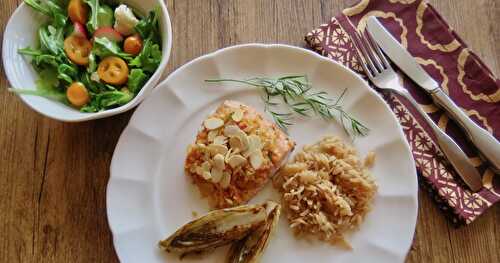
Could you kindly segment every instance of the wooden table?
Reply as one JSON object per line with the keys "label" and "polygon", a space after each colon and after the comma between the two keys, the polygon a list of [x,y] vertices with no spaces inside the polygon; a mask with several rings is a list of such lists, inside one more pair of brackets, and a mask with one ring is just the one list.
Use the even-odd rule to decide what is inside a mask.
{"label": "wooden table", "polygon": [[[45,118],[31,110],[5,88],[9,85],[1,67],[0,110],[0,262],[117,262],[106,218],[106,185],[108,180],[110,162],[115,145],[132,112],[106,119],[78,124],[67,124]],[[304,46],[303,35],[351,3],[340,0],[176,0],[167,0],[174,28],[173,50],[168,69],[168,73],[194,58],[223,47],[249,42],[282,43]],[[414,244],[408,256],[408,262],[500,262],[500,207],[496,206],[471,225],[460,229],[454,229],[445,219],[425,193],[421,192],[419,196],[420,209]],[[432,0],[431,2],[473,49],[478,53],[497,75],[500,71],[500,31],[497,26],[500,21],[500,2],[496,0]],[[3,31],[9,17],[22,0],[1,0],[0,25]]]}

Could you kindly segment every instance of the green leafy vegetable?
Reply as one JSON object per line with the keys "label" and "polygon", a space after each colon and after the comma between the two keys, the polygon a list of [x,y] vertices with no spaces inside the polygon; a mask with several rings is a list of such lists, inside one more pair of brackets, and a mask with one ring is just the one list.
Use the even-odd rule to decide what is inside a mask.
{"label": "green leafy vegetable", "polygon": [[136,25],[135,29],[140,35],[143,39],[152,38],[153,38],[159,35],[159,21],[160,11],[159,6],[149,13],[149,15],[144,19],[140,20],[138,24]]}
{"label": "green leafy vegetable", "polygon": [[132,69],[129,75],[127,86],[130,91],[135,94],[137,94],[146,81],[147,81],[148,77],[144,72],[142,69]]}
{"label": "green leafy vegetable", "polygon": [[[158,20],[160,12],[158,8],[151,12],[148,17],[141,20],[138,26],[141,33],[148,35],[143,38],[144,48],[137,57],[124,52],[118,44],[106,38],[95,38],[89,58],[89,64],[85,66],[78,66],[69,59],[64,48],[64,40],[75,32],[74,25],[69,19],[67,13],[68,0],[24,0],[30,7],[48,17],[47,23],[40,26],[38,33],[39,45],[32,47],[28,47],[18,50],[19,54],[31,57],[31,63],[39,75],[35,90],[21,89],[11,89],[12,92],[40,96],[65,103],[69,105],[66,95],[66,88],[74,82],[83,82],[90,95],[90,102],[79,110],[83,112],[96,112],[124,105],[134,98],[160,64],[162,54]],[[109,56],[116,56],[122,58],[128,63],[130,72],[127,87],[110,85],[100,81],[96,71],[101,60]],[[83,0],[90,8],[89,22],[85,25],[91,34],[100,27],[109,27],[114,25],[114,9],[104,3],[114,6],[119,2],[107,0]]]}
{"label": "green leafy vegetable", "polygon": [[44,25],[46,26],[41,26],[38,33],[40,42],[41,49],[49,51],[53,55],[59,55],[64,53],[63,45],[64,45],[64,28],[56,28],[50,25]]}
{"label": "green leafy vegetable", "polygon": [[159,23],[160,9],[156,8],[149,13],[148,17],[143,19],[136,25],[135,29],[141,36],[144,40],[144,46],[140,54],[136,57],[130,62],[130,66],[141,68],[146,72],[153,73],[158,67],[161,62],[162,54],[160,44]]}
{"label": "green leafy vegetable", "polygon": [[114,55],[126,60],[128,61],[133,58],[132,57],[131,55],[124,52],[121,49],[116,42],[111,41],[106,38],[95,38],[94,40],[94,44],[92,52],[96,55],[102,58]]}
{"label": "green leafy vegetable", "polygon": [[87,23],[87,29],[91,34],[95,32],[99,27],[99,23],[98,25],[99,20],[98,17],[99,13],[99,9],[100,5],[99,0],[84,0],[85,3],[89,6],[91,10],[91,14],[90,15],[89,20]]}
{"label": "green leafy vegetable", "polygon": [[41,77],[35,82],[37,89],[33,90],[27,89],[9,89],[9,91],[14,92],[19,94],[40,96],[46,98],[64,103],[67,103],[66,96],[64,92],[57,89],[56,87],[59,86],[59,81],[57,77],[58,72],[52,69],[47,69],[40,72]]}
{"label": "green leafy vegetable", "polygon": [[162,53],[158,44],[153,44],[153,41],[151,39],[147,39],[141,52],[141,53],[130,62],[130,65],[135,67],[142,68],[145,72],[154,73],[159,66],[161,62],[162,57]]}
{"label": "green leafy vegetable", "polygon": [[[266,109],[271,115],[279,127],[286,131],[288,126],[293,124],[291,121],[294,114],[309,117],[313,114],[329,121],[337,118],[344,128],[346,132],[355,136],[364,136],[368,134],[369,129],[364,125],[346,112],[341,105],[342,99],[346,93],[346,89],[335,101],[329,98],[327,92],[311,92],[312,87],[306,76],[285,76],[277,79],[259,77],[245,80],[227,79],[206,80],[206,82],[214,83],[225,82],[235,82],[253,86],[261,89],[264,93],[263,99],[266,105]],[[270,109],[281,104],[274,101],[277,97],[291,111],[286,113],[278,113]],[[338,114],[336,117],[335,112]]]}
{"label": "green leafy vegetable", "polygon": [[65,10],[60,2],[56,3],[56,1],[46,0],[48,1],[34,0],[25,0],[24,2],[37,11],[51,18],[53,26],[58,27],[64,27],[67,21],[67,15]]}
{"label": "green leafy vegetable", "polygon": [[90,104],[80,110],[84,112],[96,112],[102,109],[108,109],[124,105],[131,101],[135,96],[127,90],[122,88],[122,91],[110,91],[102,92],[96,95],[95,96]]}
{"label": "green leafy vegetable", "polygon": [[103,27],[109,27],[113,26],[114,18],[114,13],[112,8],[106,5],[100,5],[98,10],[97,19],[98,28]]}

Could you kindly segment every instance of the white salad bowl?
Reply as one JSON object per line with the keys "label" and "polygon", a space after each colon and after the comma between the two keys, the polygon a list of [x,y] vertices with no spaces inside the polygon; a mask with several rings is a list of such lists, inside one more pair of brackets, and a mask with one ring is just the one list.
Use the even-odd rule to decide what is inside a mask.
{"label": "white salad bowl", "polygon": [[[157,6],[160,7],[161,13],[160,24],[160,28],[162,36],[162,59],[158,68],[134,99],[125,105],[116,108],[94,113],[83,113],[76,109],[58,102],[41,97],[30,95],[19,95],[22,101],[34,110],[47,117],[61,121],[70,122],[79,122],[103,118],[122,113],[131,109],[136,106],[145,98],[150,94],[160,79],[166,67],[171,52],[172,42],[172,32],[171,23],[167,8],[162,0],[126,0],[121,2],[127,4],[137,12],[146,15]],[[39,77],[37,73],[33,68],[28,57],[18,54],[18,49],[28,47],[35,47],[38,41],[37,32],[41,24],[45,21],[45,17],[27,5],[22,3],[13,14],[9,20],[4,32],[3,46],[2,55],[5,72],[12,88],[25,89],[36,89],[35,82]]]}

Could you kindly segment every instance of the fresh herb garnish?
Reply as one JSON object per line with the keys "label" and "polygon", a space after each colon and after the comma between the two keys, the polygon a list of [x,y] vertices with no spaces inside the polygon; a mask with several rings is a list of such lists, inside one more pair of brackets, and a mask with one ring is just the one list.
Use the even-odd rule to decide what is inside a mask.
{"label": "fresh herb garnish", "polygon": [[[266,106],[266,110],[272,117],[275,123],[286,132],[289,126],[293,125],[292,119],[294,115],[298,115],[307,117],[318,116],[328,121],[338,119],[346,132],[351,135],[356,136],[366,136],[370,130],[367,127],[344,110],[342,106],[342,100],[348,90],[344,90],[340,96],[335,100],[328,97],[328,93],[324,91],[316,92],[312,91],[312,86],[306,76],[298,75],[280,77],[276,79],[260,77],[243,80],[233,79],[219,79],[205,80],[210,83],[234,82],[253,86],[262,90],[264,94],[262,98]],[[282,113],[277,112],[271,108],[281,105],[279,104],[284,104],[290,112]],[[281,103],[275,101],[280,98]]]}

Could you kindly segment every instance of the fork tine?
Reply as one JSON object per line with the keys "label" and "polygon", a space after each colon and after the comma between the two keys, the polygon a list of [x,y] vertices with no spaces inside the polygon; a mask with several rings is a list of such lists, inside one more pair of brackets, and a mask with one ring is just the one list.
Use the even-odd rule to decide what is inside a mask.
{"label": "fork tine", "polygon": [[356,52],[360,60],[360,63],[368,77],[372,78],[377,71],[376,70],[370,58],[367,54],[363,44],[361,41],[361,38],[358,32],[355,32],[352,38],[353,42],[354,45],[357,52]]}
{"label": "fork tine", "polygon": [[361,36],[361,38],[364,43],[364,44],[371,59],[373,63],[380,73],[385,69],[381,60],[375,50],[371,42],[366,35],[368,32],[366,29],[364,33],[362,31]]}
{"label": "fork tine", "polygon": [[378,56],[379,59],[382,63],[383,67],[387,69],[392,67],[390,65],[390,64],[385,56],[382,52],[381,48],[380,47],[375,41],[369,31],[366,31],[366,33],[368,41],[371,45],[371,46],[375,51]]}

